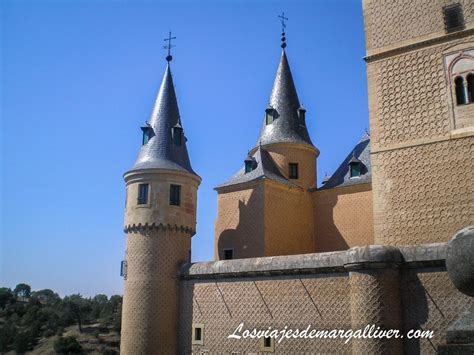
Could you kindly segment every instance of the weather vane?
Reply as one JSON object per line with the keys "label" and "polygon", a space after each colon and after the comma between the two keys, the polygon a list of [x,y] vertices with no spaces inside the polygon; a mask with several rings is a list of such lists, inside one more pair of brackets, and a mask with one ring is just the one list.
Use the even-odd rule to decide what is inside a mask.
{"label": "weather vane", "polygon": [[163,48],[168,50],[168,54],[166,58],[166,59],[169,63],[173,58],[171,55],[171,48],[175,47],[175,45],[172,45],[172,40],[176,39],[176,37],[172,37],[172,33],[170,30],[168,38],[165,38],[164,41],[169,43],[166,44],[168,45],[163,46]]}
{"label": "weather vane", "polygon": [[288,20],[287,16],[286,18],[284,13],[283,11],[281,15],[278,15],[278,18],[280,18],[280,20],[282,27],[281,47],[284,48],[285,48],[287,44],[286,43],[285,27],[286,28],[285,20]]}

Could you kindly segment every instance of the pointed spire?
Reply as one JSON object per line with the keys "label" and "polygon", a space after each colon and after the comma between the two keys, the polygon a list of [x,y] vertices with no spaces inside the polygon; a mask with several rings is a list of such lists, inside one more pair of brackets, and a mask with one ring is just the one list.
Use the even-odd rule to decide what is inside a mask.
{"label": "pointed spire", "polygon": [[193,174],[197,174],[192,170],[186,146],[186,139],[184,136],[171,71],[169,60],[167,65],[148,125],[152,131],[151,137],[148,140],[141,148],[138,157],[132,170],[143,169],[165,169],[186,171]]}
{"label": "pointed spire", "polygon": [[[268,144],[282,142],[307,144],[313,146],[305,124],[304,119],[301,119],[299,109],[302,108],[299,101],[292,75],[285,50],[283,49],[269,101],[268,107],[273,109],[273,118],[269,121],[265,118],[260,134],[259,140],[263,145]],[[303,108],[303,116],[305,111]]]}

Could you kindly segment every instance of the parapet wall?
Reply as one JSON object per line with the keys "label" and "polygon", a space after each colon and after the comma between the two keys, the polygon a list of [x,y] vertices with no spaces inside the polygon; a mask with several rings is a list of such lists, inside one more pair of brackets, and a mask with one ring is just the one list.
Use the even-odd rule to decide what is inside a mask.
{"label": "parapet wall", "polygon": [[[387,351],[396,351],[434,353],[437,345],[443,342],[445,329],[462,312],[468,309],[472,301],[456,290],[447,276],[445,266],[446,244],[440,244],[401,247],[377,246],[357,247],[346,251],[186,264],[181,267],[179,337],[180,353],[219,352],[261,353],[262,342],[258,339],[227,339],[242,322],[244,329],[279,329],[290,328],[304,330],[309,324],[314,329],[323,330],[342,329],[357,329],[368,323],[387,329],[399,329],[403,332],[413,329],[434,330],[433,339],[420,339],[382,340],[378,339],[352,340],[346,343],[344,339],[286,339],[274,345],[274,353],[291,353],[309,351],[323,353],[334,352],[377,353]],[[192,325],[203,325],[203,345],[192,344]]]}

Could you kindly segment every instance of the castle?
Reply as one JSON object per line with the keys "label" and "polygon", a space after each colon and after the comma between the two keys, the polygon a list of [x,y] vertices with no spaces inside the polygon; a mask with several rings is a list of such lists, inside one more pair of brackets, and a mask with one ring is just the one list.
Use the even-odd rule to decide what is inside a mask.
{"label": "castle", "polygon": [[[474,222],[474,2],[470,0],[363,0],[371,136],[365,134],[335,172],[318,189],[316,177],[318,151],[306,127],[306,110],[300,104],[286,51],[286,40],[283,32],[281,57],[268,105],[261,108],[262,126],[258,140],[235,175],[217,187],[218,213],[215,228],[215,262],[190,263],[191,238],[195,233],[198,189],[201,179],[191,166],[171,75],[170,56],[150,120],[142,129],[143,143],[134,166],[124,175],[127,191],[124,229],[127,235],[127,248],[123,268],[125,280],[121,348],[123,354],[170,354],[211,353],[215,354],[304,353],[436,353],[437,347],[445,341],[445,329],[473,303],[452,285],[446,274],[446,244],[454,234]],[[430,339],[391,338],[335,339],[286,339],[280,343],[271,337],[236,339],[228,338],[243,322],[246,329],[305,329],[309,324],[318,329],[362,329],[369,324],[385,329],[432,330],[435,336]]]}

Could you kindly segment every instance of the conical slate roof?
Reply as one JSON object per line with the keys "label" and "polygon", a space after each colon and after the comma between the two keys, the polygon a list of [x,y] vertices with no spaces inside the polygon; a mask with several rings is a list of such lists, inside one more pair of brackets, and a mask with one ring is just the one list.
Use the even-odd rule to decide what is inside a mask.
{"label": "conical slate roof", "polygon": [[142,145],[135,164],[131,170],[146,169],[163,169],[185,171],[196,175],[191,166],[186,146],[186,138],[182,137],[182,145],[173,144],[171,133],[172,126],[180,127],[182,126],[169,62],[168,62],[151,116],[148,122],[149,127],[153,130],[153,135],[146,144]]}
{"label": "conical slate roof", "polygon": [[283,48],[269,102],[269,107],[273,108],[276,113],[275,118],[272,124],[267,125],[264,119],[257,145],[260,144],[264,145],[268,144],[285,142],[286,143],[301,143],[313,146],[305,124],[299,119],[298,110],[301,106],[298,97],[286,54]]}
{"label": "conical slate roof", "polygon": [[217,190],[220,188],[227,186],[240,184],[261,179],[269,179],[286,185],[297,186],[282,175],[269,153],[262,146],[258,146],[256,150],[251,157],[255,164],[254,168],[251,172],[245,173],[245,167],[243,167],[232,177],[226,182],[214,188]]}

